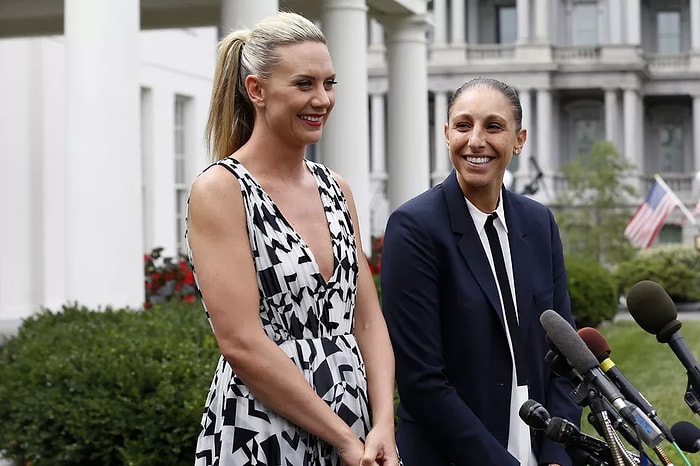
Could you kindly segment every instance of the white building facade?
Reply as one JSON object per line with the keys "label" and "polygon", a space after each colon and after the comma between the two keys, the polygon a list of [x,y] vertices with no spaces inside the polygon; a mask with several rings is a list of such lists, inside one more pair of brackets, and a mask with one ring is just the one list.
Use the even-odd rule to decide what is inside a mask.
{"label": "white building facade", "polygon": [[[464,82],[479,75],[498,78],[519,89],[529,138],[522,155],[513,162],[514,190],[521,191],[539,166],[544,174],[535,197],[549,203],[564,187],[559,168],[589,151],[595,141],[609,139],[638,170],[638,189],[643,194],[658,172],[689,207],[695,204],[700,191],[695,175],[700,168],[700,0],[181,0],[45,0],[33,3],[5,0],[0,7],[0,206],[6,214],[0,233],[0,333],[14,330],[22,319],[43,308],[56,309],[73,302],[90,307],[141,307],[144,298],[143,254],[158,246],[171,256],[183,250],[183,216],[190,183],[208,162],[203,139],[218,35],[242,25],[248,26],[284,7],[316,20],[326,34],[339,81],[336,105],[321,142],[308,153],[343,175],[352,184],[367,249],[372,236],[381,235],[389,211],[444,178],[450,169],[442,131],[450,95]],[[675,211],[666,232],[674,240],[690,242],[696,227],[680,224],[680,214]]]}

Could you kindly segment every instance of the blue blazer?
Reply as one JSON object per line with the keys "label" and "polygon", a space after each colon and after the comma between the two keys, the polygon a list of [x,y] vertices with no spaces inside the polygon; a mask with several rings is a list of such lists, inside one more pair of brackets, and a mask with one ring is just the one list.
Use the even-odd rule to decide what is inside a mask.
{"label": "blue blazer", "polygon": [[[399,395],[397,442],[405,466],[479,465],[506,466],[520,464],[507,452],[512,370],[512,362],[495,279],[453,170],[443,182],[402,205],[389,216],[384,238],[381,275],[382,305],[396,357],[396,376]],[[508,229],[521,334],[527,354],[525,358],[530,397],[544,405],[552,416],[562,417],[580,426],[581,409],[568,397],[573,388],[570,381],[552,374],[544,359],[549,348],[539,318],[543,311],[553,309],[573,325],[561,242],[557,225],[550,210],[538,202],[503,189],[502,198]],[[532,445],[539,464],[572,464],[563,446],[545,438],[542,431],[532,430]]]}

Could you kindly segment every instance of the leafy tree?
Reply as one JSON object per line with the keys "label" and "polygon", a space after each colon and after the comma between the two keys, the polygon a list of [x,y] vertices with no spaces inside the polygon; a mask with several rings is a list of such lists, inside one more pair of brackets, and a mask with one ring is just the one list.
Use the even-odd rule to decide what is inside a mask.
{"label": "leafy tree", "polygon": [[565,254],[593,259],[602,264],[614,264],[630,257],[635,251],[623,233],[630,216],[628,200],[637,194],[635,188],[627,183],[628,174],[635,168],[621,157],[611,143],[606,141],[599,141],[593,146],[591,151],[570,163],[563,165],[561,169],[564,174],[568,187],[557,199],[554,206],[564,245]]}

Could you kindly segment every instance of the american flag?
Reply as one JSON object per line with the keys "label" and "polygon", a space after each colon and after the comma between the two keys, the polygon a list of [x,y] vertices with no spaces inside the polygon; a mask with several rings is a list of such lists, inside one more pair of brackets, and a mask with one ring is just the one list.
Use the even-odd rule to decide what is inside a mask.
{"label": "american flag", "polygon": [[634,246],[641,248],[646,248],[650,247],[671,211],[680,204],[678,198],[665,183],[661,182],[657,179],[654,182],[643,203],[639,206],[634,214],[629,221],[624,232],[626,236]]}

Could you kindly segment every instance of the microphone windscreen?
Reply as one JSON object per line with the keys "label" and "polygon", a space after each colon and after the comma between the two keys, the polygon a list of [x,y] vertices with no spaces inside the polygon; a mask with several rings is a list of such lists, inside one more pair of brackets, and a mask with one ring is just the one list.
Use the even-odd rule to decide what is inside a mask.
{"label": "microphone windscreen", "polygon": [[601,362],[608,358],[611,352],[611,349],[602,334],[597,329],[590,327],[585,327],[578,330],[578,334],[583,341],[599,362]]}
{"label": "microphone windscreen", "polygon": [[697,453],[700,449],[700,429],[692,423],[688,421],[678,421],[671,428],[671,432],[680,448],[684,451],[690,453]]}
{"label": "microphone windscreen", "polygon": [[547,437],[554,441],[559,443],[563,443],[565,439],[564,436],[566,429],[567,425],[564,419],[559,417],[551,418],[545,430]]}
{"label": "microphone windscreen", "polygon": [[545,429],[550,419],[549,412],[537,401],[529,399],[522,404],[519,410],[519,416],[525,423],[534,428],[539,429]]}
{"label": "microphone windscreen", "polygon": [[676,319],[677,315],[677,311],[672,300],[665,290],[656,282],[649,280],[643,280],[630,287],[626,299],[629,312],[640,327],[647,332],[655,335],[670,322]]}
{"label": "microphone windscreen", "polygon": [[560,352],[568,361],[571,366],[582,374],[598,366],[599,364],[595,357],[578,335],[570,323],[553,310],[545,310],[540,317],[540,321],[547,334]]}

